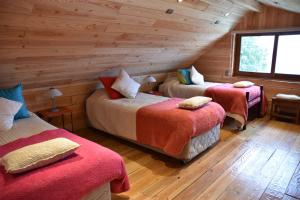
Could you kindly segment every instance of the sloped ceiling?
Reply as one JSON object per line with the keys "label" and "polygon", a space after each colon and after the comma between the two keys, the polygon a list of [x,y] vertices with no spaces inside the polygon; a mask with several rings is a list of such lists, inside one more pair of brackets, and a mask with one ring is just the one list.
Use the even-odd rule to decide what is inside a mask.
{"label": "sloped ceiling", "polygon": [[[126,68],[132,74],[138,74],[148,72],[160,72],[188,65],[194,62],[203,52],[206,47],[229,31],[247,11],[259,11],[260,5],[254,0],[186,0],[179,4],[176,0],[78,0],[67,1],[13,0],[1,0],[0,5],[0,87],[11,85],[22,82],[26,88],[33,88],[65,84],[95,79],[102,71],[114,68]],[[172,14],[165,14],[168,9],[174,10]]]}
{"label": "sloped ceiling", "polygon": [[287,10],[288,11],[290,11],[300,13],[300,1],[298,0],[259,0],[259,2],[272,6]]}

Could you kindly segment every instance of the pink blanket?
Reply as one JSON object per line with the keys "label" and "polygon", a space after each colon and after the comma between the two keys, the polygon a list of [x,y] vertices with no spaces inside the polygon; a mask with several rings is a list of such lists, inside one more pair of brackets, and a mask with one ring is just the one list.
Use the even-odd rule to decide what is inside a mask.
{"label": "pink blanket", "polygon": [[196,110],[191,111],[177,108],[177,104],[183,99],[173,98],[166,101],[154,104],[140,108],[137,113],[137,141],[141,143],[161,149],[167,153],[175,156],[180,154],[191,138],[198,135],[206,132],[218,124],[222,124],[225,117],[225,110],[218,104],[212,102]]}
{"label": "pink blanket", "polygon": [[0,157],[16,149],[32,144],[60,137],[67,138],[81,145],[76,151],[74,155],[56,163],[18,175],[11,175],[6,173],[2,166],[0,169],[0,199],[3,200],[59,200],[72,200],[79,199],[91,192],[105,183],[110,182],[112,192],[123,192],[129,190],[129,185],[127,175],[122,158],[116,153],[106,148],[87,140],[70,133],[62,129],[46,131],[28,138],[20,139],[0,147]]}
{"label": "pink blanket", "polygon": [[[254,86],[246,88],[236,88],[231,84],[221,84],[223,85],[219,85],[211,87],[210,87],[206,90],[204,95],[213,98],[214,101],[220,104],[224,108],[226,112],[229,112],[234,114],[238,114],[242,116],[243,116],[244,120],[247,121],[248,115],[248,108],[261,101],[263,102],[262,105],[262,114],[264,114],[266,110],[265,108],[266,106],[266,102],[263,98],[262,100],[260,98],[261,93],[260,88],[259,86]],[[249,92],[249,106],[246,97],[246,92]],[[264,95],[262,95],[263,97],[264,98]]]}

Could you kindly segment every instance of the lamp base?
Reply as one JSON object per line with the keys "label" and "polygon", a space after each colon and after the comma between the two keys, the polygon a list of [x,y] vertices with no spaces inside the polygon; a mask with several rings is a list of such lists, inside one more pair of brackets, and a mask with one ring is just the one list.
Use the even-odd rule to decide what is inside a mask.
{"label": "lamp base", "polygon": [[51,108],[50,111],[53,112],[58,112],[60,110],[57,108]]}

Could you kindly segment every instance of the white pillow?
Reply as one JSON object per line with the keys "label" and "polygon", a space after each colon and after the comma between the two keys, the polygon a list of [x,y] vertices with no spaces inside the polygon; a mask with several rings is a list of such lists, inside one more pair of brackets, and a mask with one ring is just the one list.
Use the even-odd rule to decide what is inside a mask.
{"label": "white pillow", "polygon": [[241,81],[234,83],[233,86],[239,88],[245,88],[250,87],[256,84],[252,83],[254,82],[246,81]]}
{"label": "white pillow", "polygon": [[198,96],[194,97],[193,97],[185,100],[179,103],[178,106],[179,108],[190,109],[196,109],[203,106],[204,105],[212,101],[212,99],[208,97]]}
{"label": "white pillow", "polygon": [[22,105],[22,103],[20,102],[9,100],[5,98],[0,97],[0,131],[6,131],[11,129],[12,128],[15,114],[18,112]]}
{"label": "white pillow", "polygon": [[120,74],[114,83],[111,88],[112,88],[119,92],[123,95],[128,98],[135,98],[141,85],[131,78],[129,76],[125,70],[121,70]]}
{"label": "white pillow", "polygon": [[193,65],[190,70],[190,77],[193,83],[197,85],[204,85],[204,76],[197,71]]}

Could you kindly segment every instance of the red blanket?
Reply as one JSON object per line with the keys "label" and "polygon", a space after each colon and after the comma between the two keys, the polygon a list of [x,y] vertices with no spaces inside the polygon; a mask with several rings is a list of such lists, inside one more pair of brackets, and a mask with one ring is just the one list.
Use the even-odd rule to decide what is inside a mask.
{"label": "red blanket", "polygon": [[[254,86],[246,88],[236,88],[231,84],[221,84],[223,85],[219,85],[211,87],[210,87],[206,90],[204,95],[210,97],[216,102],[220,104],[224,108],[226,112],[229,112],[235,114],[237,114],[242,115],[246,123],[248,116],[248,107],[251,107],[253,103],[254,104],[260,102],[258,101],[262,101],[262,114],[264,114],[266,110],[266,103],[264,95],[262,100],[260,98],[261,93],[260,88],[259,86]],[[249,106],[246,97],[246,92],[249,92]]]}
{"label": "red blanket", "polygon": [[212,102],[199,109],[191,111],[177,108],[178,103],[183,99],[173,98],[166,101],[154,104],[140,108],[137,113],[137,141],[143,144],[159,148],[171,155],[179,155],[191,138],[198,135],[206,132],[218,124],[222,124],[225,117],[225,110],[218,104]]}
{"label": "red blanket", "polygon": [[28,138],[20,139],[0,147],[0,157],[12,151],[25,146],[36,143],[59,137],[67,138],[81,145],[75,152],[75,154],[63,160],[53,164],[18,175],[11,175],[6,173],[3,167],[0,168],[0,200],[56,200],[72,200],[79,199],[91,192],[105,183],[110,182],[112,192],[123,192],[129,190],[129,185],[127,175],[122,158],[116,153],[104,147],[70,133],[62,129],[46,131]]}

